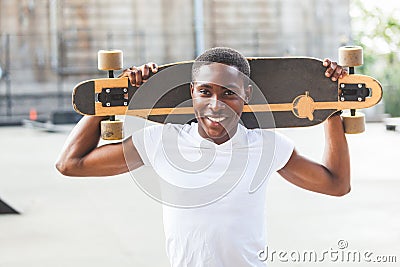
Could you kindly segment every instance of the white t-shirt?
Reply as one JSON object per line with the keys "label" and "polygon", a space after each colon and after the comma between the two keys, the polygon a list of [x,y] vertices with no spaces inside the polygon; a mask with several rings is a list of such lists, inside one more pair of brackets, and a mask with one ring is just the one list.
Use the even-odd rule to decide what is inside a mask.
{"label": "white t-shirt", "polygon": [[197,123],[183,125],[171,124],[150,126],[133,134],[133,141],[145,165],[153,167],[160,179],[163,198],[163,217],[167,254],[173,267],[183,266],[198,267],[208,266],[223,267],[265,266],[265,262],[258,260],[257,253],[266,247],[266,218],[265,213],[266,181],[272,173],[284,167],[291,155],[294,147],[293,143],[284,136],[273,131],[258,129],[250,130],[239,124],[237,132],[231,139],[221,145],[217,145],[199,136]]}

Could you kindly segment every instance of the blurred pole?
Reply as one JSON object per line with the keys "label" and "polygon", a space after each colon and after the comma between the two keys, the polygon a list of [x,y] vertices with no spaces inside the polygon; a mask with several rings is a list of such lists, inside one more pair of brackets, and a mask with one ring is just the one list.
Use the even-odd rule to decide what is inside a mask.
{"label": "blurred pole", "polygon": [[146,37],[144,32],[143,31],[139,31],[139,32],[134,33],[135,39],[139,40],[136,43],[140,44],[138,46],[137,55],[140,55],[136,58],[140,61],[138,62],[145,62],[146,58],[147,58],[147,54],[145,42],[145,37]]}
{"label": "blurred pole", "polygon": [[6,116],[11,118],[12,114],[12,108],[11,89],[10,66],[11,62],[10,61],[10,35],[6,33],[5,55],[6,53],[5,66],[5,71],[6,91],[6,108],[7,106],[6,112]]}
{"label": "blurred pole", "polygon": [[193,0],[194,12],[195,42],[195,55],[196,57],[201,54],[204,50],[204,17],[203,0]]}
{"label": "blurred pole", "polygon": [[58,46],[57,51],[57,97],[58,107],[63,107],[62,94],[64,82],[64,47],[65,47],[63,42],[64,42],[63,36],[61,32],[57,32],[57,37],[58,41],[57,42]]}
{"label": "blurred pole", "polygon": [[259,56],[260,40],[259,32],[257,31],[255,31],[253,35],[254,45],[254,50],[253,54],[257,56]]}
{"label": "blurred pole", "polygon": [[108,31],[106,35],[106,46],[108,50],[116,49],[113,45],[113,33]]}

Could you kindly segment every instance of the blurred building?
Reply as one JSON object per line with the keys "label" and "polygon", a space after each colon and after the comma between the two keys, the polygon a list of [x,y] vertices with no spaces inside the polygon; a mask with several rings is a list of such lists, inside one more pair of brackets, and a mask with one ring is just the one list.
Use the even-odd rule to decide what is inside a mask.
{"label": "blurred building", "polygon": [[[124,50],[125,66],[138,65],[148,61],[163,63],[192,59],[196,56],[196,51],[215,46],[229,46],[240,50],[247,56],[280,56],[291,55],[336,58],[337,48],[350,38],[349,0],[305,0],[301,1],[289,0],[149,0],[145,1],[129,0],[18,0],[0,0],[0,64],[4,70],[8,69],[13,85],[13,91],[18,90],[15,85],[25,83],[24,90],[29,90],[33,82],[43,83],[41,91],[55,90],[54,86],[46,89],[45,82],[66,79],[82,74],[87,78],[97,74],[97,50],[115,48]],[[68,92],[72,89],[68,87],[57,90]],[[3,94],[2,84],[0,82],[0,94]],[[34,92],[38,87],[32,87]]]}
{"label": "blurred building", "polygon": [[[97,50],[107,48],[123,49],[130,64],[139,64],[150,59],[162,63],[193,58],[195,54],[194,0],[151,0],[143,1],[121,0],[57,0],[0,0],[0,33],[2,37],[2,48],[4,48],[4,34],[10,34],[12,39],[13,60],[21,58],[39,69],[48,64],[69,68],[87,68],[92,66]],[[302,1],[286,0],[202,0],[203,4],[203,32],[205,48],[224,45],[236,48],[250,56],[268,56],[299,55],[320,57],[335,56],[337,47],[345,40],[350,38],[349,0],[306,0]]]}

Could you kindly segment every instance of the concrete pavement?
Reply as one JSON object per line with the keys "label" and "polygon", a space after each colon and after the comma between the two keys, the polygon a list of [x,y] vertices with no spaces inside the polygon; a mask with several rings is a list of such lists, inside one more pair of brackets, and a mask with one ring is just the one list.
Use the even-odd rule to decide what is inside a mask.
{"label": "concrete pavement", "polygon": [[[128,174],[110,178],[66,178],[56,172],[54,163],[68,133],[47,133],[19,127],[0,127],[1,160],[0,197],[15,208],[21,211],[23,215],[0,215],[0,267],[89,266],[168,266],[164,250],[161,205],[142,193]],[[338,249],[339,240],[346,241],[350,250],[371,251],[375,255],[397,255],[397,263],[368,263],[368,266],[398,266],[400,259],[400,167],[399,162],[400,132],[386,132],[383,124],[368,124],[366,133],[348,137],[352,164],[352,192],[341,198],[331,197],[309,192],[295,187],[276,175],[269,181],[268,198],[268,249],[279,251],[296,251],[313,250],[321,254],[326,250]],[[323,128],[319,126],[303,129],[279,130],[294,140],[300,153],[319,161],[323,152]],[[310,266],[304,262],[282,262],[276,256],[269,266]],[[320,266],[361,266],[355,263],[323,261]]]}

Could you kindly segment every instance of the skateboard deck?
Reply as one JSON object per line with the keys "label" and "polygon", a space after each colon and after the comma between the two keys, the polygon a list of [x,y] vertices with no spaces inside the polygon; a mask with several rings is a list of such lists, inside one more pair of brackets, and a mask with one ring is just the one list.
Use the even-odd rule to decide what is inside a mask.
{"label": "skateboard deck", "polygon": [[[382,88],[379,82],[372,77],[355,74],[347,75],[335,82],[324,76],[325,68],[320,59],[301,57],[294,58],[248,58],[251,69],[251,74],[250,78],[258,89],[253,91],[252,99],[244,107],[241,120],[247,128],[272,128],[301,127],[316,125],[324,121],[338,110],[367,108],[375,105],[382,99]],[[159,72],[151,75],[147,82],[139,87],[131,86],[127,78],[115,78],[95,79],[82,82],[73,89],[73,106],[76,111],[84,115],[102,116],[107,115],[129,115],[141,117],[158,123],[186,123],[194,119],[194,112],[192,106],[190,91],[191,72],[193,61],[188,61],[159,66]]]}

